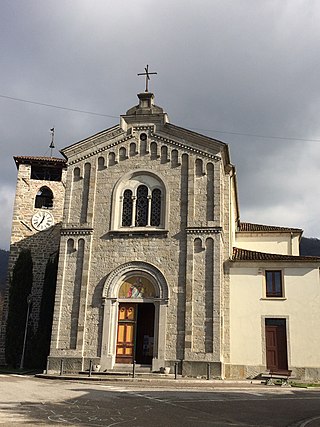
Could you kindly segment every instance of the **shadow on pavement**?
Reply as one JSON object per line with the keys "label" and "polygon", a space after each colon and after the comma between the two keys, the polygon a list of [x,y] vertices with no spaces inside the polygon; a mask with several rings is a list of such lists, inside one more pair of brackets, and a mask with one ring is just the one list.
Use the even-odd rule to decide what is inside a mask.
{"label": "shadow on pavement", "polygon": [[320,412],[319,408],[320,396],[317,392],[314,396],[292,390],[284,391],[280,394],[276,392],[260,393],[239,390],[199,391],[161,391],[157,390],[135,391],[115,386],[97,386],[97,389],[79,388],[71,390],[77,393],[83,393],[80,397],[63,401],[46,401],[38,403],[30,402],[0,404],[2,411],[1,421],[7,424],[16,423],[30,425],[48,425],[55,424],[66,425],[105,426],[120,426],[141,427],[145,426],[160,427],[168,426],[172,427],[217,426],[279,426],[300,426],[302,421],[313,417],[319,419]]}

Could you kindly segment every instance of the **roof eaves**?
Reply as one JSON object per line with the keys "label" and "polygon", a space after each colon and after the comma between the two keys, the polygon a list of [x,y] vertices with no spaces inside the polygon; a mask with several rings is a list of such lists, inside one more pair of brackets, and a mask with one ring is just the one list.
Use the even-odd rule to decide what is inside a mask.
{"label": "roof eaves", "polygon": [[13,156],[13,158],[15,162],[17,169],[20,164],[43,163],[47,164],[56,165],[66,166],[66,160],[62,158],[53,157],[37,156]]}
{"label": "roof eaves", "polygon": [[233,250],[233,254],[231,260],[233,262],[259,262],[266,261],[270,262],[274,261],[277,262],[281,261],[288,262],[313,262],[320,263],[320,257],[310,256],[302,256],[288,255],[268,253],[253,251],[248,250],[234,247]]}
{"label": "roof eaves", "polygon": [[239,233],[262,233],[264,232],[269,233],[273,232],[274,233],[301,233],[304,231],[301,229],[297,228],[285,227],[269,225],[259,224],[244,222],[240,222],[240,226],[238,231],[236,232]]}

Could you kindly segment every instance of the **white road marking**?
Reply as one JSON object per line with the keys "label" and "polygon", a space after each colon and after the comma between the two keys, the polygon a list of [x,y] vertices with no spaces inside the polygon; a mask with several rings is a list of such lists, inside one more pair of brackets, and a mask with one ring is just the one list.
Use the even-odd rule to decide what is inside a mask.
{"label": "white road marking", "polygon": [[[102,385],[100,387],[109,389],[111,391],[130,394],[139,397],[150,400],[175,406],[178,404],[184,404],[192,402],[212,402],[235,401],[239,402],[248,400],[253,401],[260,401],[269,400],[272,396],[278,397],[284,394],[284,390],[268,390],[260,392],[247,391],[239,392],[238,390],[230,391],[217,391],[197,390],[197,392],[210,393],[211,397],[206,399],[197,398],[193,395],[192,399],[186,400],[173,399],[167,398],[163,399],[158,397],[151,396],[146,392],[156,392],[160,390],[152,390],[148,389],[142,392],[141,390],[134,390],[120,386]],[[320,400],[320,394],[318,395],[306,397],[307,396],[294,396],[293,390],[289,390],[285,392],[286,396],[280,397],[281,400]],[[241,393],[242,397],[230,397],[230,393],[235,394]],[[167,393],[171,391],[178,392],[183,390],[170,390],[166,389]],[[217,397],[211,395],[216,393]]]}
{"label": "white road marking", "polygon": [[123,387],[119,388],[121,387],[106,385],[100,385],[101,388],[106,388],[110,390],[111,391],[113,391],[123,393],[127,393],[131,391]]}
{"label": "white road marking", "polygon": [[304,421],[304,422],[299,425],[299,427],[305,427],[307,426],[314,421],[319,420],[320,420],[320,416],[316,416],[318,417],[314,417]]}

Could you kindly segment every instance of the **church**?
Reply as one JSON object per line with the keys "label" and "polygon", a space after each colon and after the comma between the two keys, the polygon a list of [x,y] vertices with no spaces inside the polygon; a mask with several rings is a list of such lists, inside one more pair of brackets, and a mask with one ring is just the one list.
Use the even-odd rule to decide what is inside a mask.
{"label": "church", "polygon": [[[88,370],[90,361],[99,366],[101,371],[131,370],[133,362],[155,373],[178,364],[180,373],[185,376],[205,376],[209,365],[213,378],[254,378],[267,370],[292,370],[295,378],[320,380],[320,315],[320,258],[299,256],[300,229],[248,223],[240,220],[236,170],[230,159],[228,145],[220,141],[171,124],[165,111],[154,103],[154,95],[148,91],[138,94],[138,104],[120,116],[119,124],[60,150],[65,159],[21,156],[15,158],[18,174],[11,243],[11,268],[21,248],[30,248],[34,262],[33,309],[31,315],[36,325],[39,312],[45,263],[50,254],[59,249],[59,258],[48,372],[58,372],[63,358],[66,371]],[[2,337],[6,329],[3,320]]]}

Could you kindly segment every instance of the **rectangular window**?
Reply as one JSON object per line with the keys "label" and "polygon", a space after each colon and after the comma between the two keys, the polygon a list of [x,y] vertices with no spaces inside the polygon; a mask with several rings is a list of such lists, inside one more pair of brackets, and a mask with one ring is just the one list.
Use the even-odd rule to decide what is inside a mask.
{"label": "rectangular window", "polygon": [[266,296],[269,297],[283,297],[282,275],[282,272],[279,270],[270,270],[272,271],[267,271],[265,272],[266,282]]}

